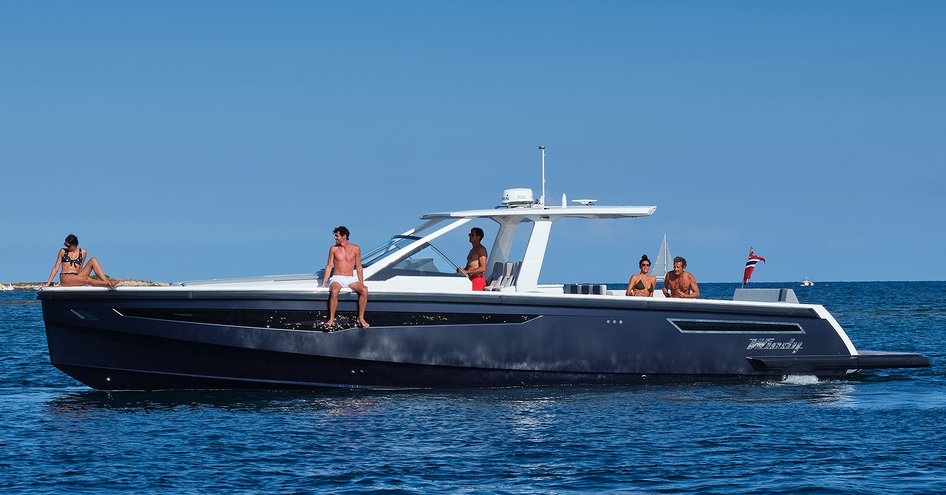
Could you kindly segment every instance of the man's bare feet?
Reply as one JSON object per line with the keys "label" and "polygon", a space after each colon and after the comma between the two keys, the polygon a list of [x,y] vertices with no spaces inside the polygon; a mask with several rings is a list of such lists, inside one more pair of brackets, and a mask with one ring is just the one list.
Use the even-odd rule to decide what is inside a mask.
{"label": "man's bare feet", "polygon": [[360,323],[362,327],[367,328],[371,327],[370,326],[364,319],[359,319],[359,323]]}

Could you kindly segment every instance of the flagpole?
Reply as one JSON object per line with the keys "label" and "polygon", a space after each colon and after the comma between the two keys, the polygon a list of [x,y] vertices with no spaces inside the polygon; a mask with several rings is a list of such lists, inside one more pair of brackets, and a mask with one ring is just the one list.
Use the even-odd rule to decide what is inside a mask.
{"label": "flagpole", "polygon": [[546,183],[545,174],[545,149],[546,149],[544,145],[540,145],[539,149],[541,153],[542,182],[542,188],[541,195],[539,201],[539,205],[544,206],[545,204]]}
{"label": "flagpole", "polygon": [[[748,284],[749,286],[749,280],[745,278],[745,275],[743,275],[742,282],[742,287],[744,290]],[[749,246],[749,255],[746,257],[748,258],[752,256],[752,246]]]}
{"label": "flagpole", "polygon": [[[747,281],[749,281],[745,278],[745,274],[744,276],[744,280],[742,286],[742,288],[745,288],[747,285]],[[750,246],[750,252],[748,256],[750,259],[753,251],[753,247]]]}

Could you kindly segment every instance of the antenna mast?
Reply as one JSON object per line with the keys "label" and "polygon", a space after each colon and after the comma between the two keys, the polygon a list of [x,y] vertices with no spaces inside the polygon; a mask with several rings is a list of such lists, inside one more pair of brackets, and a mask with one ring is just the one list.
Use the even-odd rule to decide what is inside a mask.
{"label": "antenna mast", "polygon": [[542,181],[542,191],[541,195],[539,199],[539,205],[544,206],[545,204],[545,146],[540,144],[539,149],[541,152]]}

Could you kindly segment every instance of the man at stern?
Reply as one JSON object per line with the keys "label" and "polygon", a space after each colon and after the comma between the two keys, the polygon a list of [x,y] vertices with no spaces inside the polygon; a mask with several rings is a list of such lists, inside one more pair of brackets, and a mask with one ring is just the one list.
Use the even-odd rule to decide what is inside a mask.
{"label": "man at stern", "polygon": [[674,258],[673,271],[667,272],[662,290],[665,296],[669,298],[698,298],[700,293],[699,288],[694,276],[690,273],[685,271],[687,265],[686,260],[682,257],[678,256]]}

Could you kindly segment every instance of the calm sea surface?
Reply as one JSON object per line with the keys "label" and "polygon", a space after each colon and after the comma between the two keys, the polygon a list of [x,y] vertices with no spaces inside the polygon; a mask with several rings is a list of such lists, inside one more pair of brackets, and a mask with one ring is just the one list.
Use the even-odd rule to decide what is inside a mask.
{"label": "calm sea surface", "polygon": [[[106,393],[90,390],[49,365],[40,307],[33,292],[0,293],[0,493],[209,492],[264,493],[574,493],[946,493],[946,282],[880,282],[876,283],[822,283],[810,288],[794,287],[801,302],[823,303],[844,327],[859,350],[921,351],[934,361],[930,369],[865,372],[847,381],[820,382],[808,376],[767,384],[592,387],[408,392],[348,392],[222,391]],[[705,296],[731,297],[734,284],[701,284]]]}

